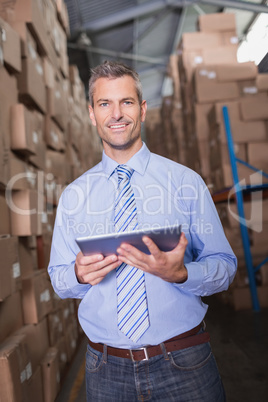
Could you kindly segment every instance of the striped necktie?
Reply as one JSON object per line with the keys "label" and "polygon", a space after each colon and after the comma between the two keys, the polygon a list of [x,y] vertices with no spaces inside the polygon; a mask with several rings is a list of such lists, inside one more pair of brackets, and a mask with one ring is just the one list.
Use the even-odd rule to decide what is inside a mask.
{"label": "striped necktie", "polygon": [[[144,272],[132,266],[123,263],[116,269],[117,287],[117,305],[118,327],[124,334],[134,342],[137,342],[140,337],[145,333],[149,326],[149,322]],[[116,169],[118,176],[118,185],[115,202],[115,216],[114,223],[116,232],[131,231],[137,227],[137,215],[136,204],[133,190],[130,183],[130,179],[134,170],[125,165],[118,165]]]}

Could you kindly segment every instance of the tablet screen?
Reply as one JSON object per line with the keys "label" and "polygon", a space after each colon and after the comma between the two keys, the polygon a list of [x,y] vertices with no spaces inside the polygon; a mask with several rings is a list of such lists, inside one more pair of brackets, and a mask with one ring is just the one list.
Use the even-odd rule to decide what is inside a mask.
{"label": "tablet screen", "polygon": [[143,242],[141,238],[145,235],[149,237],[154,241],[161,251],[170,251],[178,245],[181,233],[181,225],[175,225],[173,226],[168,226],[128,232],[124,232],[112,233],[104,235],[100,235],[76,238],[76,241],[81,250],[84,255],[88,255],[101,254],[105,256],[113,254],[117,254],[116,251],[119,246],[123,243],[127,243],[132,245],[141,251],[147,254],[150,254],[149,250]]}

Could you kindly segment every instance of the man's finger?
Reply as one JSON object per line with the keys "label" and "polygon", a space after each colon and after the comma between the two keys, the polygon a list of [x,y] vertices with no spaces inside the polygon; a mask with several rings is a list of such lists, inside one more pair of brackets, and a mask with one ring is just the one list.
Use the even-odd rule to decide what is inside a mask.
{"label": "man's finger", "polygon": [[145,244],[152,255],[157,258],[162,252],[161,251],[157,246],[149,237],[145,236],[143,236],[142,239],[144,243]]}

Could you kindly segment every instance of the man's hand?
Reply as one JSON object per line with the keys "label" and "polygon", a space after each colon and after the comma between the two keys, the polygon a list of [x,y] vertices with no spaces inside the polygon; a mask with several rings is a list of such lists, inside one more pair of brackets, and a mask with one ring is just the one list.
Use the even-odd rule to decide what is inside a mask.
{"label": "man's hand", "polygon": [[75,268],[75,272],[78,282],[84,284],[88,284],[95,285],[102,281],[106,275],[114,269],[121,264],[121,262],[116,255],[111,255],[104,258],[104,256],[100,254],[89,256],[84,256],[81,251],[76,255]]}
{"label": "man's hand", "polygon": [[143,241],[148,248],[151,254],[148,255],[140,251],[136,248],[128,244],[123,243],[117,250],[119,255],[118,257],[120,261],[136,267],[144,271],[157,276],[168,282],[179,283],[185,282],[187,280],[188,274],[183,262],[185,252],[188,242],[184,234],[182,232],[178,245],[172,250],[168,252],[164,252],[160,251],[156,244],[147,236],[143,236]]}

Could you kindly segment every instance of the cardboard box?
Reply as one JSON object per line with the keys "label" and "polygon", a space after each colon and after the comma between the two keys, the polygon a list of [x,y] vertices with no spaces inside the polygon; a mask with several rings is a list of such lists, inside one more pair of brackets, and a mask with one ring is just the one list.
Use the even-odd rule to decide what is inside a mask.
{"label": "cardboard box", "polygon": [[26,342],[24,334],[19,336],[12,336],[6,339],[5,342],[0,345],[0,366],[1,370],[0,383],[0,401],[21,401],[28,400],[27,389],[27,381],[31,378],[32,374],[31,362],[30,361]]}
{"label": "cardboard box", "polygon": [[67,99],[68,95],[68,88],[66,88],[66,84],[64,80],[63,80],[58,77],[54,83],[54,88],[47,88],[47,114],[54,119],[64,131],[67,127],[68,121],[69,119]]}
{"label": "cardboard box", "polygon": [[37,138],[38,138],[36,142],[35,155],[31,155],[29,158],[29,162],[41,170],[45,170],[45,157],[46,145],[44,139],[44,131],[45,127],[44,116],[36,110],[35,110],[31,112],[33,112],[35,116],[35,131],[34,129]]}
{"label": "cardboard box", "polygon": [[18,97],[17,80],[15,76],[10,75],[6,69],[3,66],[0,70],[0,97],[1,101],[0,116],[0,139],[2,142],[2,146],[4,150],[10,150],[10,141],[11,119],[10,110],[11,106],[18,102]]}
{"label": "cardboard box", "polygon": [[8,189],[13,191],[14,190],[37,189],[37,172],[35,168],[16,156],[15,154],[10,153],[9,164],[9,169],[10,179],[8,183]]}
{"label": "cardboard box", "polygon": [[69,34],[70,30],[69,23],[69,19],[67,7],[64,1],[65,0],[56,0],[56,6],[58,18],[62,26],[67,34]]}
{"label": "cardboard box", "polygon": [[259,120],[268,120],[268,95],[266,100],[262,99],[257,98],[259,97],[247,98],[243,99],[240,104],[241,109],[242,119],[246,121]]}
{"label": "cardboard box", "polygon": [[36,124],[36,114],[29,110],[22,104],[18,104],[16,105],[12,105],[11,110],[11,149],[18,152],[25,154],[36,154],[36,145],[38,142],[38,136],[35,130]]}
{"label": "cardboard box", "polygon": [[77,322],[76,322],[73,320],[65,331],[65,339],[66,343],[67,359],[69,361],[71,361],[73,357],[77,347],[78,335]]}
{"label": "cardboard box", "polygon": [[20,285],[21,273],[20,266],[18,250],[18,237],[0,237],[0,253],[1,257],[0,274],[0,300],[3,300],[14,292],[20,289]]}
{"label": "cardboard box", "polygon": [[195,130],[197,138],[200,141],[207,141],[209,138],[209,132],[208,115],[211,110],[212,106],[213,108],[213,103],[205,103],[203,104],[195,103],[194,107],[195,113]]}
{"label": "cardboard box", "polygon": [[59,356],[59,352],[57,348],[51,346],[47,352],[41,363],[43,380],[44,400],[46,402],[51,402],[55,401],[55,400],[60,388],[60,379]]}
{"label": "cardboard box", "polygon": [[237,48],[233,46],[219,46],[216,48],[209,48],[190,50],[183,50],[182,55],[182,60],[184,72],[183,73],[185,76],[187,81],[191,81],[194,71],[197,66],[204,66],[217,65],[221,66],[226,64],[237,65]]}
{"label": "cardboard box", "polygon": [[204,14],[199,16],[198,19],[198,26],[201,32],[221,32],[236,31],[236,16],[234,13],[230,13],[222,12],[223,13],[218,13]]}
{"label": "cardboard box", "polygon": [[45,138],[47,146],[57,151],[64,151],[66,147],[65,137],[64,133],[54,121],[47,115],[45,119]]}
{"label": "cardboard box", "polygon": [[[232,290],[232,294],[233,304],[236,311],[248,309],[252,309],[252,301],[249,287],[244,287],[246,288],[233,288]],[[257,288],[257,292],[260,305],[260,307],[267,308],[268,306],[268,285],[263,285],[265,286],[258,286]]]}
{"label": "cardboard box", "polygon": [[33,274],[34,268],[37,267],[37,260],[35,264],[34,263],[32,255],[31,250],[28,246],[28,238],[26,237],[19,237],[18,245],[19,257],[21,276],[23,278],[32,274]]}
{"label": "cardboard box", "polygon": [[59,179],[62,184],[64,184],[70,182],[71,171],[71,167],[66,158],[66,154],[47,149],[46,154],[46,173],[52,173],[54,177]]}
{"label": "cardboard box", "polygon": [[32,0],[15,0],[11,2],[1,1],[1,8],[0,10],[1,16],[13,26],[12,24],[18,22],[23,22],[27,25],[38,44],[40,51],[43,55],[47,54],[48,50],[48,41],[46,31],[44,24],[44,16],[43,2]]}
{"label": "cardboard box", "polygon": [[[208,115],[211,133],[216,130],[215,138],[216,137],[219,139],[221,143],[227,143],[225,126],[224,125],[223,112],[222,110],[223,106],[227,106],[232,134],[233,139],[235,143],[245,143],[254,141],[255,142],[262,142],[266,140],[267,136],[267,126],[265,121],[254,121],[246,122],[241,119],[240,105],[241,97],[236,101],[217,102],[210,111]],[[215,130],[215,125],[219,126]]]}
{"label": "cardboard box", "polygon": [[268,87],[268,74],[266,73],[260,73],[262,74],[258,74],[256,80],[256,84],[259,91],[266,91],[267,93]]}
{"label": "cardboard box", "polygon": [[63,329],[63,322],[62,311],[61,309],[54,312],[49,313],[47,318],[48,322],[49,340],[50,347],[51,346],[55,346],[64,334]]}
{"label": "cardboard box", "polygon": [[27,383],[27,394],[28,400],[33,401],[44,402],[43,395],[44,392],[43,389],[42,373],[41,366],[38,366],[34,372],[33,373],[30,379]]}
{"label": "cardboard box", "polygon": [[22,279],[22,299],[24,322],[26,324],[35,324],[41,321],[52,309],[52,296],[51,298],[52,291],[51,284],[48,279],[46,270],[38,270],[29,276]]}
{"label": "cardboard box", "polygon": [[31,107],[36,106],[42,113],[46,113],[46,94],[44,80],[44,74],[42,62],[41,58],[37,57],[35,60],[28,58],[22,60],[22,72],[18,76],[19,100],[23,103]]}
{"label": "cardboard box", "polygon": [[7,297],[4,301],[0,303],[0,343],[4,341],[4,339],[11,335],[14,332],[22,327],[23,323],[23,319],[21,303],[21,294],[19,291]]}
{"label": "cardboard box", "polygon": [[59,353],[59,361],[60,375],[62,378],[66,370],[66,366],[68,362],[67,355],[67,349],[65,337],[63,335],[57,343],[56,348],[58,349]]}
{"label": "cardboard box", "polygon": [[238,84],[235,82],[229,82],[225,83],[213,82],[204,83],[197,80],[195,84],[196,92],[196,96],[197,102],[202,103],[207,103],[220,101],[227,100],[238,99],[240,94]]}
{"label": "cardboard box", "polygon": [[37,191],[31,190],[19,190],[17,191],[13,191],[9,200],[11,220],[11,232],[13,235],[22,236],[38,235],[41,234],[42,226],[41,217],[43,212],[41,202],[41,197]]}
{"label": "cardboard box", "polygon": [[15,73],[21,71],[21,55],[20,40],[19,36],[15,30],[5,21],[1,17],[0,19],[1,41],[0,46],[1,52],[4,62],[6,66],[10,71]]}
{"label": "cardboard box", "polygon": [[231,31],[225,32],[220,33],[214,32],[187,32],[182,35],[182,40],[180,46],[182,49],[193,50],[200,49],[217,48],[221,46],[226,46],[233,45],[237,50],[238,39],[235,31]]}
{"label": "cardboard box", "polygon": [[7,235],[11,233],[10,219],[10,215],[9,208],[8,208],[5,196],[5,192],[1,191],[0,192],[0,235]]}
{"label": "cardboard box", "polygon": [[268,174],[268,141],[265,142],[255,143],[249,143],[248,146],[248,162],[256,168],[263,171]]}
{"label": "cardboard box", "polygon": [[[47,352],[48,348],[49,348],[48,339],[47,321],[44,319],[39,323],[34,325],[34,324],[25,325],[15,332],[16,335],[20,334],[24,334],[26,338],[26,341],[29,354],[30,360],[32,364],[32,369],[33,373],[36,371],[42,360]],[[35,400],[39,400],[38,398]]]}

